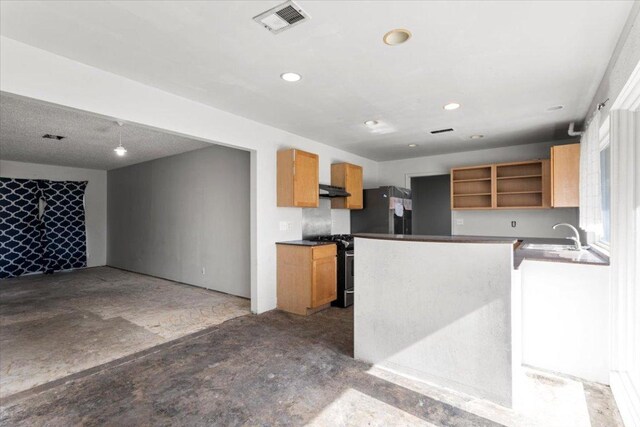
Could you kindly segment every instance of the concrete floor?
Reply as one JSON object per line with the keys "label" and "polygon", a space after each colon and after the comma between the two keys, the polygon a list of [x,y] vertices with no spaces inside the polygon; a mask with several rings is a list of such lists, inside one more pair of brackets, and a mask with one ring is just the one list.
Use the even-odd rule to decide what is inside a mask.
{"label": "concrete floor", "polygon": [[307,318],[274,311],[259,316],[247,315],[66,378],[2,400],[0,425],[225,425],[295,425],[338,426],[347,425],[500,426],[616,426],[621,424],[608,387],[576,381],[528,369],[525,384],[528,389],[526,405],[519,411],[510,410],[446,390],[409,380],[352,359],[353,335],[353,310],[331,308]]}
{"label": "concrete floor", "polygon": [[250,313],[249,300],[208,290],[107,267],[99,267],[64,273],[28,276],[0,281],[0,399],[140,351]]}

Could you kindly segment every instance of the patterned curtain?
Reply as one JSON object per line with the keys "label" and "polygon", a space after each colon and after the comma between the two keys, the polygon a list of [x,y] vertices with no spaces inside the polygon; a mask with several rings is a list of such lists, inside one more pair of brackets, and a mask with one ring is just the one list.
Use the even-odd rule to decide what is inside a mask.
{"label": "patterned curtain", "polygon": [[61,181],[38,181],[45,203],[45,207],[42,219],[44,230],[42,242],[44,253],[43,259],[44,271],[48,273],[59,270],[86,267],[86,243],[84,197],[87,182]]}
{"label": "patterned curtain", "polygon": [[41,223],[39,217],[39,203],[40,193],[37,181],[33,180],[6,178],[0,177],[0,278],[16,277],[24,274],[42,271]]}

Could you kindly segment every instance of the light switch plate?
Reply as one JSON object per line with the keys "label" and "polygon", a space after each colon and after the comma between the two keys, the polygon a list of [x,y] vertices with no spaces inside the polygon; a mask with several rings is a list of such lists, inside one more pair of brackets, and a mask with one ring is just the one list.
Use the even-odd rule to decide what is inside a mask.
{"label": "light switch plate", "polygon": [[286,221],[280,221],[279,224],[279,230],[281,231],[285,231],[289,230],[289,223]]}

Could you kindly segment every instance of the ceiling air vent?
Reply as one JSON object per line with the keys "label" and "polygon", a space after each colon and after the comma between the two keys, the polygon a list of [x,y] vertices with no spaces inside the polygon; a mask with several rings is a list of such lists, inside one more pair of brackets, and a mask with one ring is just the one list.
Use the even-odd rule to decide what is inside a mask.
{"label": "ceiling air vent", "polygon": [[442,133],[451,132],[453,131],[453,128],[446,128],[448,129],[443,129],[430,131],[431,134],[438,134]]}
{"label": "ceiling air vent", "polygon": [[272,33],[276,34],[289,29],[296,25],[311,18],[305,11],[292,1],[288,1],[254,17],[253,20],[261,25]]}
{"label": "ceiling air vent", "polygon": [[65,136],[49,134],[46,134],[42,136],[42,138],[47,139],[57,140],[61,140],[67,137],[65,137]]}

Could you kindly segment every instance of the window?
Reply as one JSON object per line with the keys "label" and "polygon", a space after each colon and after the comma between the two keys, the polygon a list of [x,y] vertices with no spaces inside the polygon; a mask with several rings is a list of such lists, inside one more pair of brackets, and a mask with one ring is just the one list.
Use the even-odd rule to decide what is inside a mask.
{"label": "window", "polygon": [[611,148],[609,144],[605,148],[600,150],[601,185],[601,197],[602,211],[603,231],[599,239],[599,242],[609,247],[611,234],[611,183],[611,153],[610,155]]}
{"label": "window", "polygon": [[611,235],[611,149],[609,137],[609,120],[607,119],[603,124],[600,130],[600,175],[601,197],[602,219],[602,231],[596,237],[596,245],[604,249],[609,250]]}

